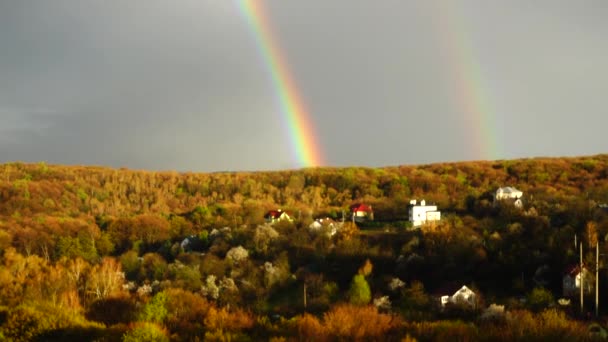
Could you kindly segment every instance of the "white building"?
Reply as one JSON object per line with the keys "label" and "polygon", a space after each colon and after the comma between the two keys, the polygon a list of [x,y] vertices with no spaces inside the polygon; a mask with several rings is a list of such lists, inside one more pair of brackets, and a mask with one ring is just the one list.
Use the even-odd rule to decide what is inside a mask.
{"label": "white building", "polygon": [[440,297],[441,305],[443,307],[449,303],[456,304],[463,304],[468,305],[474,308],[476,305],[476,294],[466,286],[462,286],[460,289],[455,292],[452,296],[444,295]]}
{"label": "white building", "polygon": [[439,221],[441,218],[440,210],[439,212],[436,205],[426,205],[425,200],[421,200],[419,205],[416,200],[411,200],[409,210],[409,220],[414,225],[412,226],[417,227],[429,221]]}
{"label": "white building", "polygon": [[342,227],[343,223],[341,222],[337,222],[327,216],[326,218],[319,218],[314,221],[309,225],[309,229],[314,232],[319,232],[325,230],[329,237],[334,236],[341,227]]}
{"label": "white building", "polygon": [[497,200],[510,199],[518,199],[522,197],[523,196],[523,192],[515,188],[511,187],[500,187],[496,192],[495,197]]}
{"label": "white building", "polygon": [[523,205],[521,198],[523,196],[523,192],[515,188],[511,187],[501,187],[496,190],[495,196],[495,200],[499,201],[506,200],[511,200],[516,207],[521,208]]}

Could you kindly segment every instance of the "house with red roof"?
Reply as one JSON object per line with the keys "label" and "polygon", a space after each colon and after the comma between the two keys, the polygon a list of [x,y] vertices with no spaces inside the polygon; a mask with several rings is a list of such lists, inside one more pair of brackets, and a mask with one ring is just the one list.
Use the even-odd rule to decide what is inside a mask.
{"label": "house with red roof", "polygon": [[275,210],[271,210],[266,213],[264,217],[265,221],[269,223],[274,223],[284,221],[292,222],[293,220],[287,213],[287,212],[280,210],[282,209],[279,209]]}
{"label": "house with red roof", "polygon": [[562,278],[563,292],[563,297],[574,297],[580,295],[581,283],[582,279],[582,285],[585,293],[591,293],[593,286],[593,280],[591,275],[583,265],[581,273],[581,268],[577,263],[576,265],[572,265],[566,269]]}
{"label": "house with red roof", "polygon": [[357,203],[350,206],[351,216],[352,220],[356,222],[362,222],[368,220],[372,220],[374,219],[373,215],[373,211],[371,205],[367,205],[362,203]]}

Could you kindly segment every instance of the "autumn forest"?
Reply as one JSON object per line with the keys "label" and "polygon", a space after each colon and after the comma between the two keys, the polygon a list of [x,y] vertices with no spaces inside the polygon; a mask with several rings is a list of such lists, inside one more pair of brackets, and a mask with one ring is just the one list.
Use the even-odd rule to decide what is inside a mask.
{"label": "autumn forest", "polygon": [[[196,173],[156,172],[98,167],[16,163],[0,164],[0,341],[345,341],[356,340],[409,341],[473,340],[492,341],[531,340],[599,340],[608,321],[608,273],[605,268],[608,242],[608,154],[585,157],[484,161],[376,168],[314,168],[274,172]],[[415,227],[408,221],[408,206],[413,198],[435,204],[441,211],[441,220]],[[580,265],[581,250],[587,285],[593,287],[581,296],[564,294],[564,276]],[[495,200],[496,189],[507,186],[522,190],[522,206]],[[350,205],[364,203],[373,209],[373,220],[352,221]],[[463,287],[475,294],[469,302],[441,301]],[[268,223],[267,212],[280,209],[292,219]],[[310,228],[319,217],[336,223],[336,230]],[[596,269],[598,276],[599,307],[595,305]]]}

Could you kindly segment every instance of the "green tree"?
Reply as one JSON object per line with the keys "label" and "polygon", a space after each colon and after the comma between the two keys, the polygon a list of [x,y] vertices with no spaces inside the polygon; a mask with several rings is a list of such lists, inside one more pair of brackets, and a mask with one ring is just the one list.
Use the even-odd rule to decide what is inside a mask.
{"label": "green tree", "polygon": [[123,335],[122,342],[167,342],[170,340],[167,336],[166,330],[156,324],[147,322],[136,323],[133,328]]}
{"label": "green tree", "polygon": [[141,262],[136,251],[131,250],[121,255],[119,259],[122,267],[126,275],[127,279],[132,280],[136,279],[139,273],[141,265]]}
{"label": "green tree", "polygon": [[97,251],[100,256],[108,256],[113,252],[115,247],[113,241],[112,243],[111,237],[108,233],[104,232],[102,232],[98,240],[96,240],[95,245]]}
{"label": "green tree", "polygon": [[358,274],[353,277],[350,288],[348,294],[349,300],[352,304],[359,305],[364,305],[369,303],[371,299],[371,291],[368,283],[363,274]]}
{"label": "green tree", "polygon": [[58,241],[56,245],[56,252],[57,258],[65,257],[71,259],[82,255],[82,249],[80,244],[80,240],[78,238],[74,238],[67,236],[63,237],[59,237]]}
{"label": "green tree", "polygon": [[168,313],[166,306],[167,296],[165,292],[159,292],[154,296],[150,302],[145,305],[139,317],[140,322],[141,321],[158,323],[162,323]]}
{"label": "green tree", "polygon": [[554,302],[554,297],[550,291],[542,287],[536,287],[528,294],[527,299],[530,308],[536,311],[539,311],[547,307]]}

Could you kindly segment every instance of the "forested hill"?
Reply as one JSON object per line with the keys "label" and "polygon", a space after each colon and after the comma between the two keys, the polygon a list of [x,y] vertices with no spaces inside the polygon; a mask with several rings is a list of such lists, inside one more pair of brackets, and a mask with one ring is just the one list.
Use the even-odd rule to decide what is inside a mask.
{"label": "forested hill", "polygon": [[55,250],[56,235],[74,234],[86,228],[95,236],[114,221],[127,220],[147,231],[123,239],[137,240],[147,236],[147,242],[173,241],[204,230],[227,226],[254,226],[264,222],[263,216],[268,210],[283,209],[296,217],[298,226],[307,226],[314,218],[328,216],[340,219],[351,204],[361,202],[372,206],[378,222],[402,222],[407,220],[407,205],[411,199],[422,199],[437,204],[442,212],[482,218],[492,212],[492,195],[498,187],[513,186],[524,192],[525,208],[532,208],[554,226],[567,226],[578,232],[592,218],[596,205],[608,202],[608,155],[572,158],[549,158],[451,163],[377,168],[322,168],[269,172],[223,173],[190,173],[137,171],[96,167],[14,163],[0,165],[0,227],[6,236],[4,241],[22,251],[42,254],[45,249]]}
{"label": "forested hill", "polygon": [[[154,336],[157,341],[228,340],[326,341],[331,340],[445,340],[459,335],[459,340],[581,340],[586,334],[587,323],[567,317],[580,317],[576,296],[562,308],[556,304],[562,295],[562,274],[578,260],[582,241],[586,266],[595,267],[595,256],[590,247],[598,242],[602,257],[608,254],[608,154],[589,157],[470,162],[376,168],[315,168],[289,171],[203,174],[16,163],[0,164],[0,340],[29,341],[116,340],[137,341]],[[313,219],[329,216],[339,220],[355,202],[372,206],[375,221],[359,223],[336,223],[335,228],[311,229]],[[433,201],[441,212],[441,220],[412,230],[406,219],[410,199]],[[451,286],[467,286],[476,294],[473,305],[439,307],[438,295],[451,295]],[[493,201],[497,187],[513,186],[523,192],[523,207]],[[265,213],[282,208],[296,220],[264,224]],[[510,316],[498,313],[498,319],[484,320],[486,306],[497,302]],[[600,285],[608,280],[600,272]],[[587,294],[585,311],[592,301]],[[602,291],[599,302],[606,302]]]}
{"label": "forested hill", "polygon": [[570,158],[543,158],[485,162],[469,162],[377,168],[352,167],[348,168],[322,168],[269,172],[219,173],[190,173],[137,171],[96,167],[14,163],[0,165],[0,216],[29,217],[41,214],[62,217],[122,217],[141,214],[159,214],[184,213],[198,208],[208,225],[259,223],[265,211],[279,207],[285,210],[309,216],[338,215],[352,203],[363,202],[373,205],[377,218],[387,220],[402,216],[407,202],[413,198],[435,202],[441,209],[458,211],[479,208],[479,202],[490,198],[490,193],[502,186],[513,186],[523,191],[529,206],[533,206],[538,210],[563,208],[573,203],[590,200],[599,203],[608,202],[608,155]]}

